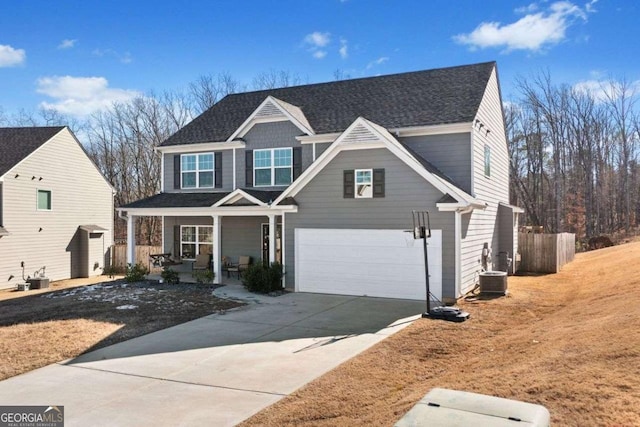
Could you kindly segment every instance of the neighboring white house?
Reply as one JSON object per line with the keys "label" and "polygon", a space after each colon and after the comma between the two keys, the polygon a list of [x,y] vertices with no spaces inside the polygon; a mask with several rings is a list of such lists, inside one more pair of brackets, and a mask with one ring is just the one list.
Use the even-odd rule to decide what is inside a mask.
{"label": "neighboring white house", "polygon": [[521,209],[509,205],[509,160],[496,63],[487,63],[228,95],[157,147],[162,156],[161,193],[118,208],[127,215],[129,228],[128,259],[133,260],[134,219],[138,216],[162,216],[163,225],[163,249],[188,264],[199,255],[210,253],[217,281],[223,281],[222,258],[235,260],[244,255],[263,262],[281,261],[285,270],[286,288],[297,291],[417,299],[425,299],[424,259],[421,244],[404,231],[412,227],[412,210],[429,211],[432,231],[429,247],[431,289],[438,299],[454,300],[475,287],[479,271],[517,252],[517,218]]}
{"label": "neighboring white house", "polygon": [[12,287],[28,278],[43,274],[51,280],[101,275],[112,245],[113,215],[113,188],[102,175],[68,127],[25,127],[21,128],[0,128],[0,289]]}

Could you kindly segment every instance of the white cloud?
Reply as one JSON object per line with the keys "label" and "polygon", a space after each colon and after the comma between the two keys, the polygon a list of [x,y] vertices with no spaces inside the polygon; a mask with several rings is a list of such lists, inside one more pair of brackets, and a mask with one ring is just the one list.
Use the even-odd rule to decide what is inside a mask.
{"label": "white cloud", "polygon": [[53,102],[42,102],[39,106],[45,109],[52,109],[61,113],[76,116],[85,116],[102,109],[108,108],[115,102],[125,102],[142,94],[133,90],[110,88],[107,79],[103,77],[50,76],[39,78],[37,82],[37,92],[53,98]]}
{"label": "white cloud", "polygon": [[56,47],[59,49],[69,49],[74,47],[77,41],[77,39],[65,39]]}
{"label": "white cloud", "polygon": [[373,61],[372,60],[369,64],[368,63],[366,68],[369,69],[377,65],[380,65],[388,61],[389,59],[389,57],[381,57],[377,59]]}
{"label": "white cloud", "polygon": [[311,52],[312,56],[317,59],[323,59],[327,55],[327,51],[322,48],[326,47],[331,41],[331,34],[328,32],[322,32],[316,31],[306,35],[303,40],[304,45],[308,46],[308,51]]}
{"label": "white cloud", "polygon": [[330,40],[331,40],[331,36],[329,32],[322,32],[316,31],[305,36],[304,41],[307,44],[313,47],[318,48],[324,47],[329,44]]}
{"label": "white cloud", "polygon": [[640,80],[623,82],[612,80],[602,80],[592,79],[579,82],[573,86],[573,89],[579,92],[591,95],[597,103],[601,103],[621,98],[624,94],[628,98],[636,94],[640,93]]}
{"label": "white cloud", "polygon": [[25,50],[21,49],[16,49],[9,45],[0,45],[0,68],[5,67],[9,67],[16,66],[21,64],[25,61],[26,57]]}
{"label": "white cloud", "polygon": [[348,47],[347,40],[345,39],[341,39],[340,42],[341,46],[339,49],[340,58],[345,59],[348,57]]}
{"label": "white cloud", "polygon": [[587,21],[587,13],[596,11],[593,7],[594,1],[587,3],[583,9],[568,1],[558,1],[553,3],[544,11],[533,13],[538,8],[532,4],[524,8],[516,9],[517,12],[528,13],[516,22],[504,25],[498,22],[484,22],[479,25],[470,33],[457,35],[453,37],[456,42],[470,46],[471,50],[494,47],[504,47],[506,52],[514,50],[523,50],[538,51],[547,46],[554,45],[565,39],[567,28],[574,24],[577,19]]}
{"label": "white cloud", "polygon": [[99,57],[110,56],[115,58],[122,63],[127,64],[131,63],[133,60],[132,56],[130,52],[126,52],[122,54],[112,49],[94,49],[92,52],[93,55]]}

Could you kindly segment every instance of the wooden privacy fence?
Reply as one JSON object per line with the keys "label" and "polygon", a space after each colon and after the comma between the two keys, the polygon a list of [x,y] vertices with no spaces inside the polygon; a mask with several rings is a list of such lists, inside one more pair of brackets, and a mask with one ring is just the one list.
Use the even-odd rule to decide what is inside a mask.
{"label": "wooden privacy fence", "polygon": [[544,234],[518,233],[518,249],[521,256],[519,271],[526,272],[551,273],[558,273],[564,265],[574,259],[575,255],[575,233]]}
{"label": "wooden privacy fence", "polygon": [[[140,263],[154,271],[160,271],[161,267],[154,268],[149,262],[149,254],[157,254],[162,252],[162,246],[143,246],[137,245],[135,248],[135,263]],[[123,268],[127,266],[126,245],[114,245],[112,252],[112,263],[111,265],[119,268]]]}

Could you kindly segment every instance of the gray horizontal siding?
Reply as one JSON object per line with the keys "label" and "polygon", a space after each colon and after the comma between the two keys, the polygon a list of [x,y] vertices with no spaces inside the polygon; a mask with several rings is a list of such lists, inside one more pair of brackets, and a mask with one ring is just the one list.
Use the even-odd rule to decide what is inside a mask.
{"label": "gray horizontal siding", "polygon": [[[174,188],[174,157],[180,157],[182,153],[172,154],[163,154],[164,168],[164,192],[195,192],[193,191],[204,192],[232,191],[233,187],[233,150],[225,150],[221,151],[202,151],[202,153],[222,153],[222,188],[185,189],[185,190]],[[199,154],[197,153],[187,153],[190,154]]]}
{"label": "gray horizontal siding", "polygon": [[[435,204],[442,194],[386,149],[343,151],[313,179],[295,198],[298,204],[298,213],[285,214],[285,264],[287,275],[287,287],[293,288],[295,275],[294,232],[295,228],[344,228],[367,229],[410,229],[412,225],[411,210],[428,210],[431,214],[431,226],[435,229],[441,229],[443,234],[443,297],[453,297],[455,292],[454,229],[454,213],[442,213],[437,211]],[[343,170],[359,168],[385,168],[385,198],[359,199],[343,199]]]}
{"label": "gray horizontal siding", "polygon": [[[254,125],[251,129],[243,138],[246,143],[246,149],[250,150],[274,148],[289,147],[301,147],[301,143],[294,138],[303,134],[297,127],[290,122],[286,121],[281,122],[263,123]],[[237,181],[237,186],[241,188],[246,187],[245,174],[245,149],[238,149],[236,161],[237,167],[236,177]],[[302,158],[303,162],[302,167],[303,171],[310,165],[312,158],[308,147],[303,147],[303,151]],[[259,189],[270,190],[282,190],[287,187],[255,187]]]}
{"label": "gray horizontal siding", "polygon": [[452,179],[464,190],[469,193],[471,192],[471,177],[472,173],[471,156],[471,133],[459,133],[457,134],[431,135],[401,138],[401,141]]}

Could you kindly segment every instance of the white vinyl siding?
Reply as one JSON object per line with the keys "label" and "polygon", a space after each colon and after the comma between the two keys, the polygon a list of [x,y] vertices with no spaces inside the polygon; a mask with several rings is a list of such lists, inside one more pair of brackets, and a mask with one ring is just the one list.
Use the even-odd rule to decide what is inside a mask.
{"label": "white vinyl siding", "polygon": [[[461,280],[459,292],[463,294],[473,288],[477,281],[477,274],[481,267],[479,261],[483,245],[487,243],[492,251],[491,261],[496,268],[497,257],[500,251],[498,237],[496,230],[498,225],[498,202],[509,203],[509,160],[496,71],[494,70],[489,80],[476,117],[484,126],[473,126],[472,138],[473,195],[478,199],[488,204],[485,210],[475,210],[469,214],[462,215],[463,229],[461,248]],[[485,175],[485,147],[489,147],[491,160],[490,177]]]}
{"label": "white vinyl siding", "polygon": [[275,149],[268,149],[254,150],[254,186],[258,187],[263,186],[287,186],[291,184],[293,172],[293,153],[292,148],[277,148]]}
{"label": "white vinyl siding", "polygon": [[[15,287],[17,282],[22,282],[21,262],[24,261],[25,276],[45,267],[44,272],[50,280],[60,280],[79,276],[82,262],[86,259],[90,266],[89,275],[100,274],[112,244],[113,210],[112,188],[105,180],[69,131],[64,129],[10,171],[11,179],[2,183],[3,208],[2,213],[2,224],[11,234],[0,238],[0,251],[2,258],[0,265],[0,288]],[[79,231],[79,226],[92,224],[106,229],[99,241],[99,253],[93,251],[89,257],[79,257],[79,239],[87,234]],[[47,212],[37,211],[37,193],[38,189],[51,191],[52,210]]]}
{"label": "white vinyl siding", "polygon": [[181,155],[181,188],[185,189],[194,188],[213,188],[215,184],[214,179],[214,153],[203,153],[201,154],[185,154]]}

